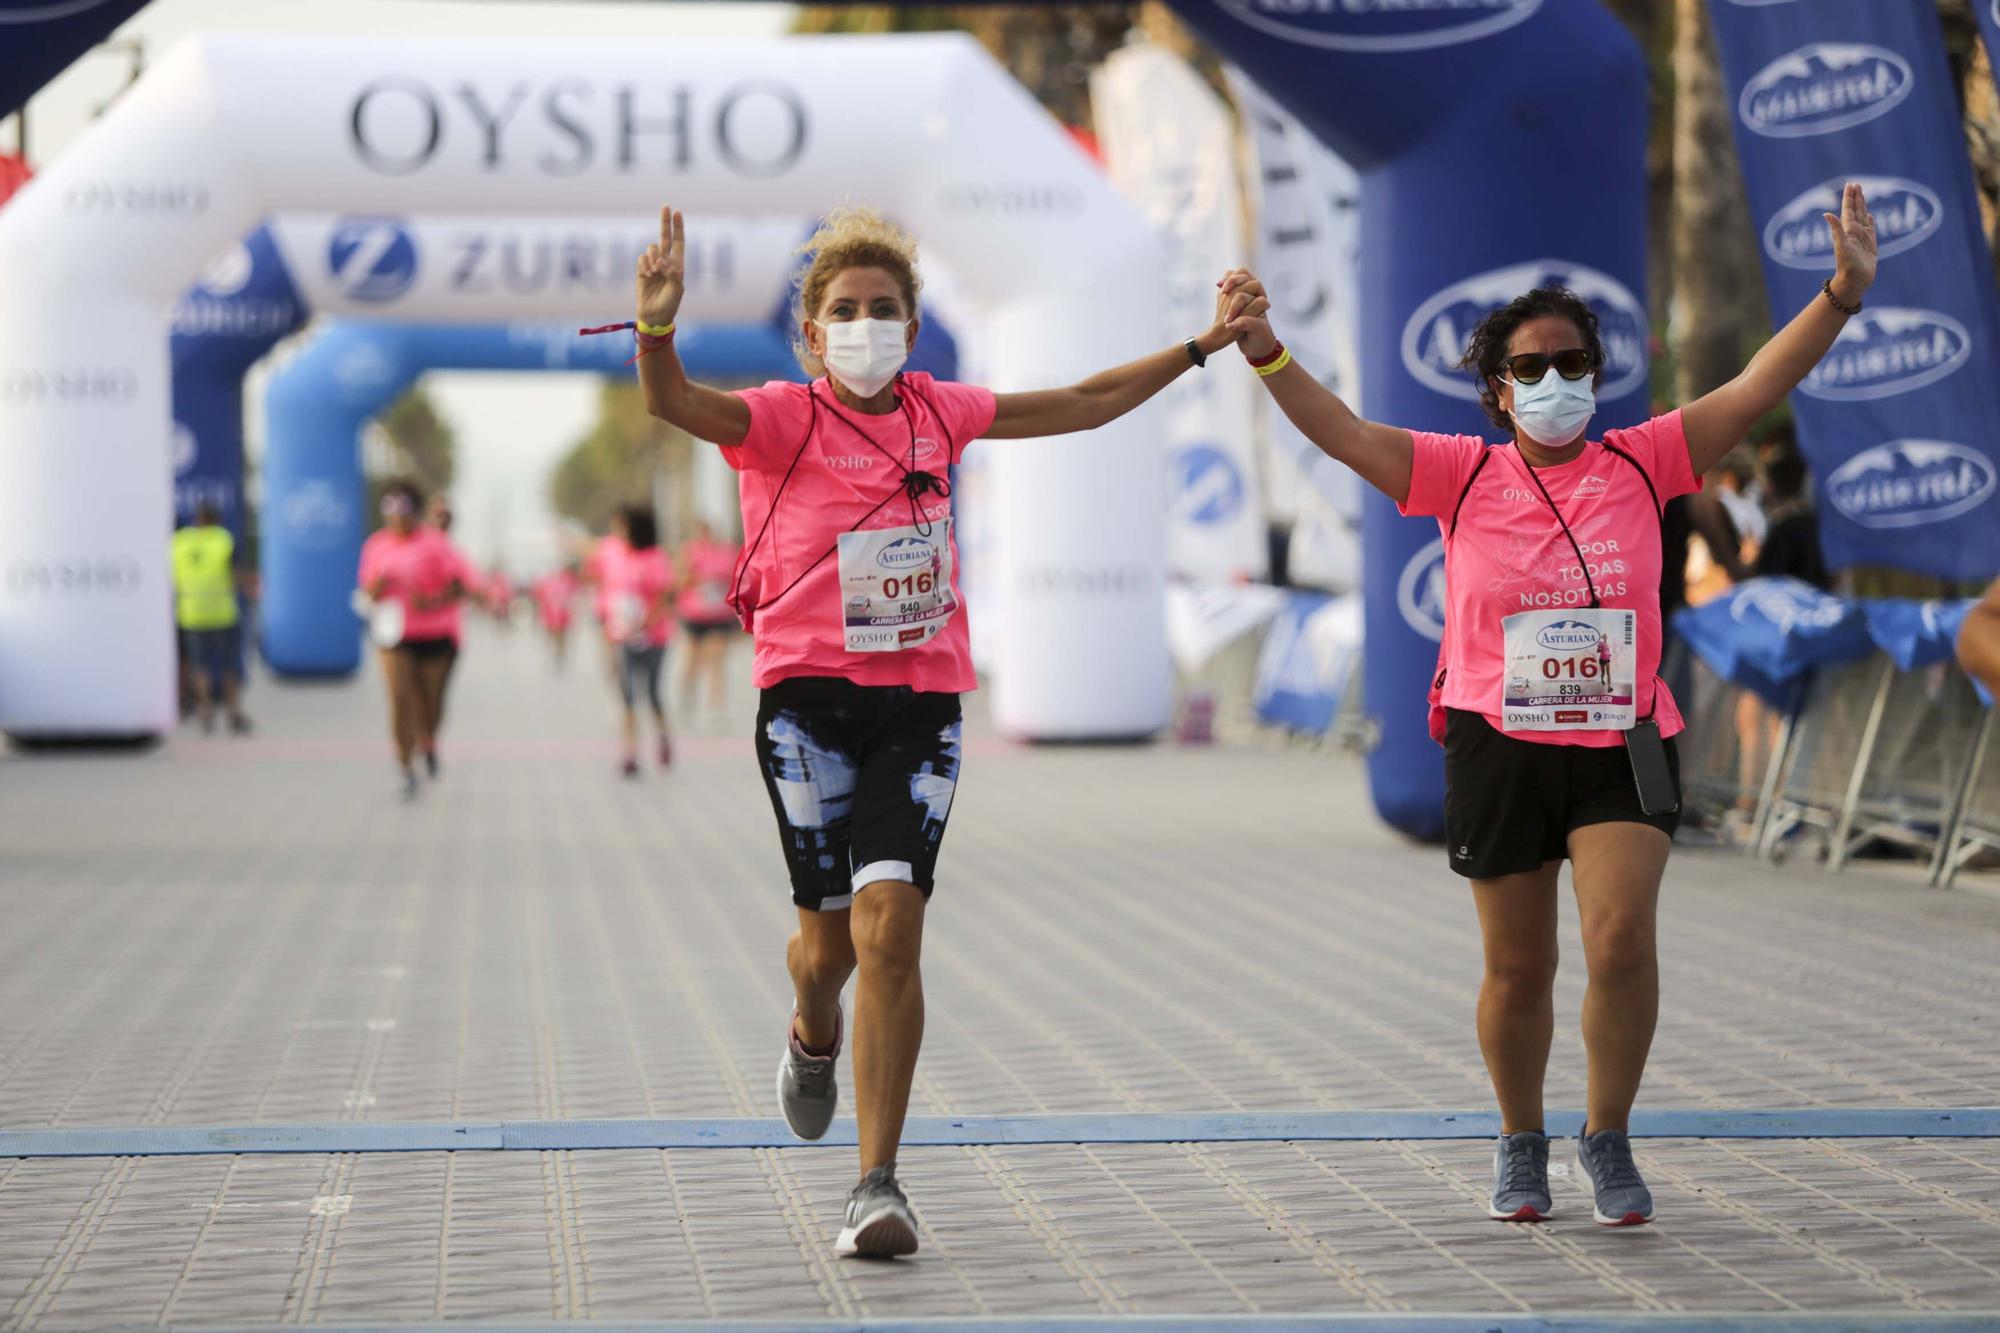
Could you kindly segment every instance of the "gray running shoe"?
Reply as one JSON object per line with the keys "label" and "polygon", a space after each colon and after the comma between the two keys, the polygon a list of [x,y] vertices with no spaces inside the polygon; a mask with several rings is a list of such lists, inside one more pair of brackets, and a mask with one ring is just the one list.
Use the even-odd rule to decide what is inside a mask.
{"label": "gray running shoe", "polygon": [[916,1253],[918,1246],[916,1223],[905,1194],[895,1179],[893,1166],[871,1169],[848,1195],[844,1226],[835,1243],[836,1254],[845,1257],[889,1258]]}
{"label": "gray running shoe", "polygon": [[1654,1215],[1652,1197],[1634,1161],[1628,1136],[1624,1131],[1604,1130],[1578,1139],[1578,1163],[1594,1190],[1594,1220],[1604,1226],[1628,1226],[1649,1223]]}
{"label": "gray running shoe", "polygon": [[801,1139],[811,1141],[823,1137],[833,1120],[838,1102],[838,1086],[835,1071],[842,1040],[844,1018],[837,1007],[835,1040],[832,1053],[823,1057],[807,1054],[797,1037],[795,1018],[788,1022],[787,1042],[777,1073],[777,1095],[782,1114],[790,1130]]}
{"label": "gray running shoe", "polygon": [[1488,1214],[1493,1220],[1516,1222],[1541,1222],[1553,1215],[1548,1179],[1549,1142],[1541,1131],[1520,1131],[1499,1137],[1496,1147],[1493,1190]]}

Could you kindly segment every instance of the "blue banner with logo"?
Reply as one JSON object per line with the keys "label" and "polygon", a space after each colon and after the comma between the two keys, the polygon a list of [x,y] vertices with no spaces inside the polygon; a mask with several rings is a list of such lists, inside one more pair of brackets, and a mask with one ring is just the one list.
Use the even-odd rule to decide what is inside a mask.
{"label": "blue banner with logo", "polygon": [[[1564,282],[1593,305],[1601,320],[1608,360],[1591,431],[1634,424],[1648,415],[1648,326],[1645,309],[1647,71],[1629,32],[1601,5],[1574,0],[1493,0],[1446,4],[1342,4],[1276,0],[1180,1],[1178,13],[1361,173],[1360,306],[1365,322],[1385,335],[1363,341],[1360,404],[1369,419],[1415,429],[1496,435],[1477,403],[1477,384],[1456,366],[1472,327],[1489,311],[1540,283]],[[1365,705],[1381,740],[1368,759],[1373,804],[1388,824],[1417,837],[1442,836],[1443,754],[1428,735],[1426,698],[1443,630],[1441,551],[1434,522],[1402,519],[1389,499],[1370,492],[1364,511]]]}
{"label": "blue banner with logo", "polygon": [[267,231],[261,229],[219,256],[173,310],[171,329],[174,494],[175,524],[187,524],[204,502],[215,504],[229,530],[242,538],[243,432],[242,384],[245,374],[275,343],[303,325],[307,316],[288,272]]}
{"label": "blue banner with logo", "polygon": [[1699,607],[1680,610],[1673,617],[1674,629],[1711,670],[1725,680],[1750,689],[1779,707],[1795,708],[1801,698],[1798,687],[1813,669],[1866,658],[1875,648],[1862,607],[1788,576],[1751,579]]}
{"label": "blue banner with logo", "polygon": [[2000,345],[2000,305],[1935,4],[1930,0],[1832,0],[1779,4],[1761,0],[1710,0],[1775,321],[1782,323],[1815,298],[1834,268],[1826,212],[1836,212],[1843,183],[1858,180],[1874,216],[1881,259],[1878,280],[1823,362],[1791,397],[1800,441],[1815,475],[1822,546],[1830,568],[1877,564],[1957,580],[1985,579],[2000,569],[2000,387],[1993,372]]}
{"label": "blue banner with logo", "polygon": [[1293,593],[1270,623],[1261,646],[1253,692],[1253,706],[1260,721],[1304,734],[1323,734],[1331,728],[1360,663],[1362,619],[1356,595],[1334,597],[1313,593]]}
{"label": "blue banner with logo", "polygon": [[1899,670],[1907,671],[1953,660],[1958,631],[1978,599],[1916,601],[1908,599],[1866,599],[1862,604],[1867,630],[1873,642],[1894,661]]}

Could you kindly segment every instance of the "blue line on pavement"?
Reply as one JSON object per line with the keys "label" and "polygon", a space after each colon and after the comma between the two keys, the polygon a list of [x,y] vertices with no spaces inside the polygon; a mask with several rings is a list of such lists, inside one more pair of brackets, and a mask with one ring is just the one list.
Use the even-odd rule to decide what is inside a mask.
{"label": "blue line on pavement", "polygon": [[[854,1122],[843,1119],[813,1145],[801,1144],[775,1118],[530,1120],[463,1123],[335,1123],[233,1126],[158,1126],[0,1130],[0,1158],[309,1153],[853,1146]],[[907,1146],[1295,1141],[1453,1140],[1490,1138],[1498,1133],[1498,1115],[1487,1111],[1344,1111],[1233,1114],[1119,1113],[911,1118],[902,1141]],[[2000,1108],[1824,1108],[1734,1111],[1671,1109],[1636,1112],[1631,1127],[1634,1138],[1769,1139],[1838,1138],[2000,1138]],[[1557,1132],[1572,1133],[1581,1126],[1581,1112],[1552,1112],[1548,1121]]]}
{"label": "blue line on pavement", "polygon": [[[1872,1316],[1829,1314],[1593,1314],[1387,1315],[1369,1312],[1281,1315],[1042,1316],[987,1318],[903,1318],[832,1320],[719,1320],[589,1324],[590,1333],[1020,1333],[1027,1329],[1055,1333],[1337,1333],[1361,1327],[1376,1333],[1725,1333],[1732,1330],[1809,1330],[1813,1333],[1993,1333],[2000,1311]],[[412,1333],[412,1329],[455,1333],[463,1324],[320,1325],[328,1333]],[[575,1324],[505,1323],[491,1326],[517,1333],[574,1333]],[[232,1325],[240,1333],[278,1333],[291,1325]]]}

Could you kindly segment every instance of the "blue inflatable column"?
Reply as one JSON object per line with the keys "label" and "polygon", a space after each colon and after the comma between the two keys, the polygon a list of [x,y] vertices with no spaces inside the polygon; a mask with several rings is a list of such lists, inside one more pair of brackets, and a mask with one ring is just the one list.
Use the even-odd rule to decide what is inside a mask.
{"label": "blue inflatable column", "polygon": [[204,501],[216,504],[227,527],[241,540],[243,529],[243,378],[274,344],[300,327],[306,316],[287,271],[266,230],[260,230],[219,257],[174,311],[171,344],[175,482],[174,501],[176,525],[190,521]]}
{"label": "blue inflatable column", "polygon": [[367,420],[415,378],[402,329],[338,325],[328,330],[273,379],[266,393],[268,446],[263,469],[263,653],[270,667],[284,675],[335,676],[352,673],[361,663],[360,621],[350,608],[361,544],[369,527],[358,433]]}
{"label": "blue inflatable column", "polygon": [[[1647,324],[1644,310],[1646,71],[1636,43],[1610,13],[1588,0],[1517,0],[1471,7],[1305,6],[1271,0],[1175,1],[1181,15],[1361,172],[1362,411],[1372,420],[1420,430],[1497,435],[1478,405],[1474,381],[1455,367],[1472,327],[1485,313],[1538,284],[1563,281],[1591,303],[1602,321],[1610,360],[1591,431],[1635,423],[1647,416]],[[1380,740],[1368,759],[1372,800],[1384,821],[1412,836],[1434,840],[1443,828],[1443,754],[1427,735],[1425,702],[1444,625],[1439,530],[1435,521],[1402,519],[1392,502],[1372,493],[1364,511],[1365,695]]]}

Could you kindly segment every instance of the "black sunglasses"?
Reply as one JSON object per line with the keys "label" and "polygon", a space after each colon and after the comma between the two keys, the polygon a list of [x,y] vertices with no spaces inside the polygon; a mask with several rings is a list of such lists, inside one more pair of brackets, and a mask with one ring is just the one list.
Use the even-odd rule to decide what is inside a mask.
{"label": "black sunglasses", "polygon": [[1505,358],[1501,363],[1503,368],[1517,384],[1534,384],[1540,382],[1552,366],[1564,380],[1577,381],[1597,370],[1597,360],[1587,349],[1571,348],[1551,354],[1539,353],[1524,353]]}

